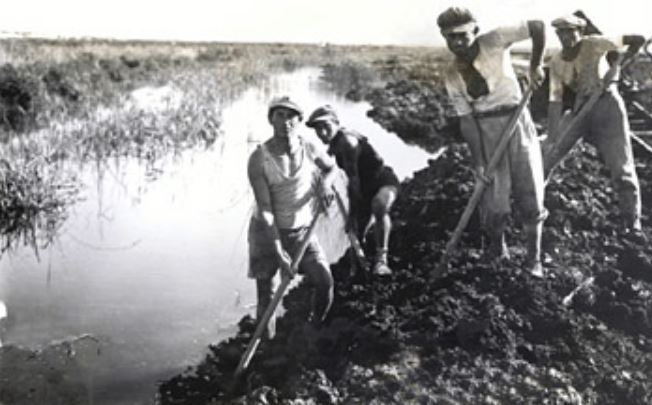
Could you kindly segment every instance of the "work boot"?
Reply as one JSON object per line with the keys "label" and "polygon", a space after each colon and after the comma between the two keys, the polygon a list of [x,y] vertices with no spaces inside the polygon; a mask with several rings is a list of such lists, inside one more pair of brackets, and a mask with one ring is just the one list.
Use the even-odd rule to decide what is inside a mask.
{"label": "work boot", "polygon": [[387,249],[379,249],[378,251],[373,269],[373,275],[384,276],[391,275],[392,271],[389,267],[387,263]]}
{"label": "work boot", "polygon": [[540,260],[537,260],[533,261],[528,261],[526,264],[526,271],[528,271],[533,277],[540,278],[544,278],[545,274],[543,266],[541,261]]}
{"label": "work boot", "polygon": [[641,229],[635,228],[625,228],[622,234],[622,238],[626,241],[639,245],[644,245],[648,243],[648,239],[646,234]]}

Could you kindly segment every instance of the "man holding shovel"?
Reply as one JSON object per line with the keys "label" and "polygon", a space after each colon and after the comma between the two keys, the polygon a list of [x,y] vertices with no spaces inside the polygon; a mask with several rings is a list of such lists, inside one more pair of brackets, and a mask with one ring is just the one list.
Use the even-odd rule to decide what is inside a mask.
{"label": "man holding shovel", "polygon": [[[642,243],[647,239],[641,228],[641,205],[640,188],[633,157],[627,112],[617,87],[618,62],[623,59],[619,54],[617,44],[599,35],[582,35],[588,22],[576,14],[555,19],[552,23],[563,49],[552,56],[550,63],[550,101],[548,113],[548,136],[543,145],[544,155],[544,166],[546,178],[582,136],[596,147],[610,171],[615,190],[618,194],[624,237]],[[633,56],[645,42],[644,37],[635,35],[621,37],[620,43],[629,46],[624,56]],[[570,111],[562,117],[563,110]]]}
{"label": "man holding shovel", "polygon": [[374,230],[376,253],[372,273],[382,276],[392,274],[387,261],[389,239],[391,228],[391,219],[389,213],[398,193],[399,181],[392,168],[386,165],[378,153],[369,143],[366,137],[342,126],[336,113],[329,104],[316,109],[305,124],[314,129],[321,141],[329,146],[328,153],[334,156],[339,167],[343,169],[348,176],[349,207],[347,229],[356,232],[358,240],[364,240],[364,234],[373,214],[375,222]]}
{"label": "man holding shovel", "polygon": [[[321,174],[333,173],[334,161],[299,135],[299,129],[303,114],[301,108],[287,97],[273,99],[268,109],[268,119],[273,129],[273,137],[259,146],[250,156],[248,164],[248,176],[255,196],[256,208],[251,220],[248,235],[250,260],[249,277],[257,279],[257,317],[259,321],[273,298],[273,278],[279,268],[283,278],[293,277],[294,260],[298,260],[298,270],[307,277],[313,288],[312,306],[309,320],[315,324],[321,323],[329,311],[333,298],[333,280],[325,253],[312,233],[315,216],[319,211],[319,199],[333,193],[326,193],[326,179],[322,179]],[[271,316],[268,332],[271,338],[274,334],[274,322]],[[305,254],[297,253],[301,245],[305,246]]]}
{"label": "man holding shovel", "polygon": [[[483,227],[489,237],[489,258],[496,261],[509,259],[504,233],[510,211],[510,199],[512,191],[523,222],[527,245],[526,270],[538,277],[544,276],[540,257],[542,226],[547,213],[543,203],[544,187],[540,145],[534,125],[527,109],[517,108],[522,102],[523,97],[510,59],[509,48],[513,43],[531,38],[533,43],[530,64],[530,80],[536,86],[544,79],[541,64],[545,41],[545,27],[542,21],[527,21],[514,26],[501,27],[480,35],[476,19],[468,9],[460,7],[451,7],[439,15],[437,22],[449,49],[456,57],[444,72],[447,92],[460,119],[461,131],[470,148],[477,180],[490,183],[484,192],[480,204],[480,216]],[[519,114],[509,142],[490,179],[485,174],[485,170],[514,114]]]}

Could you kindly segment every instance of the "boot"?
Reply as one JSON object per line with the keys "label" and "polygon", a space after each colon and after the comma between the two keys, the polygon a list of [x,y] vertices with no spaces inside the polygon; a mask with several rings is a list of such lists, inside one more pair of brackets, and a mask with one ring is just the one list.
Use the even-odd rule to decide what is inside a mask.
{"label": "boot", "polygon": [[541,259],[541,245],[543,222],[525,225],[524,229],[526,237],[527,252],[526,265],[526,270],[533,276],[539,278],[543,278],[545,274]]}
{"label": "boot", "polygon": [[623,220],[624,224],[624,228],[621,233],[621,237],[625,240],[633,243],[639,245],[644,245],[648,243],[647,235],[643,232],[640,218],[636,217],[634,219],[626,218]]}
{"label": "boot", "polygon": [[387,254],[388,250],[379,248],[377,252],[376,257],[375,263],[373,269],[373,275],[384,276],[391,275],[392,271],[387,264]]}

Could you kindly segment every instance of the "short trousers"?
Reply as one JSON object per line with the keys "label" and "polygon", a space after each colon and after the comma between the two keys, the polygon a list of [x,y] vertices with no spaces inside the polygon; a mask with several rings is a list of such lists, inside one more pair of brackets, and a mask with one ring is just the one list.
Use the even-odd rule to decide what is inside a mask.
{"label": "short trousers", "polygon": [[[265,223],[253,216],[250,221],[248,232],[249,256],[249,262],[248,277],[256,279],[273,278],[279,268],[278,262],[273,243],[268,235]],[[318,242],[316,237],[313,235],[307,247],[300,264],[298,271],[301,275],[306,273],[306,267],[318,263],[328,268],[329,266],[325,253]],[[282,244],[285,250],[293,257],[296,251],[303,240],[308,230],[308,226],[294,229],[279,229]]]}

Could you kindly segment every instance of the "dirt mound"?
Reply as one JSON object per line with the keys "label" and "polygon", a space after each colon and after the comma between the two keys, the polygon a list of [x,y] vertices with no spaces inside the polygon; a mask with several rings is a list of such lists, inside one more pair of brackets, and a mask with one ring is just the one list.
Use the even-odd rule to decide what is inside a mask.
{"label": "dirt mound", "polygon": [[[549,192],[551,215],[545,233],[549,275],[545,280],[535,279],[522,270],[518,251],[513,262],[499,267],[488,265],[481,260],[480,237],[466,235],[447,275],[437,280],[430,279],[448,236],[464,206],[472,185],[470,173],[466,169],[466,148],[454,145],[442,158],[420,172],[405,187],[394,216],[398,219],[392,239],[391,264],[397,271],[390,278],[357,284],[345,278],[345,262],[333,267],[338,279],[336,300],[328,324],[318,331],[305,324],[307,293],[305,287],[295,290],[285,299],[286,315],[278,324],[279,336],[262,344],[248,374],[237,389],[231,392],[233,371],[251,335],[251,320],[244,320],[239,335],[214,347],[204,362],[186,374],[174,378],[160,386],[164,404],[225,403],[248,391],[250,403],[371,403],[467,403],[644,404],[652,401],[652,248],[619,240],[612,193],[595,191],[607,189],[591,148],[576,152],[563,167],[565,177],[554,182]],[[589,274],[597,276],[594,285],[578,295],[569,308],[563,305],[561,299]],[[508,237],[514,246],[523,246],[516,227]],[[648,165],[641,168],[641,177],[651,174]],[[649,191],[652,185],[644,180],[643,187]]]}

